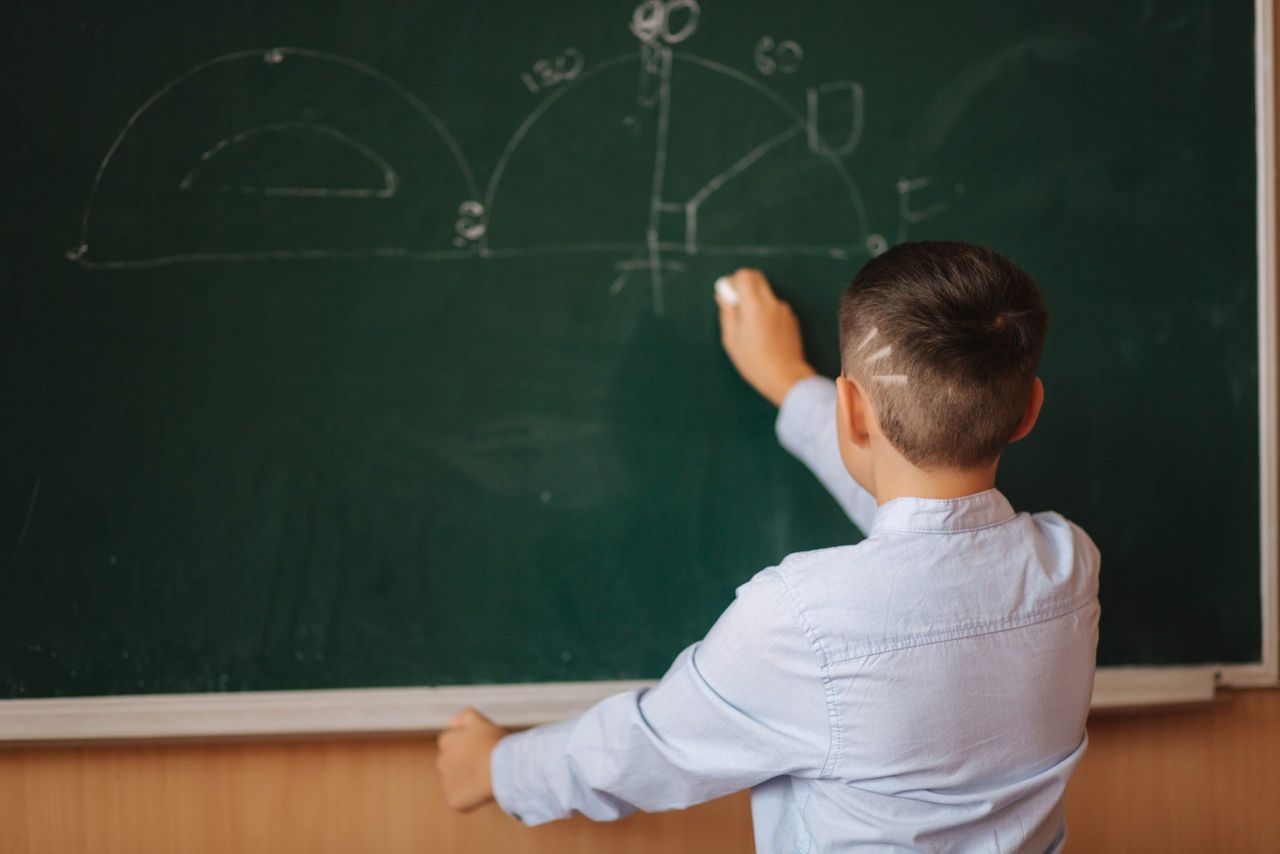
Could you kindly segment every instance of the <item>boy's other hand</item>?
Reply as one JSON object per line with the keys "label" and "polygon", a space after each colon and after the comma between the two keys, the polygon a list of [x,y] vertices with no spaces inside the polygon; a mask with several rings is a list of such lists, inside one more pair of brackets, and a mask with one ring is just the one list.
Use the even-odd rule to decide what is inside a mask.
{"label": "boy's other hand", "polygon": [[447,806],[465,812],[485,804],[493,799],[490,757],[493,749],[508,732],[473,709],[466,708],[449,719],[448,728],[438,736],[438,753],[436,762]]}
{"label": "boy's other hand", "polygon": [[798,382],[817,373],[805,360],[798,321],[790,306],[777,298],[763,274],[757,270],[745,268],[736,271],[729,280],[739,299],[736,305],[717,294],[721,329],[721,340],[728,357],[743,378],[762,395],[776,406],[780,406],[789,390]]}

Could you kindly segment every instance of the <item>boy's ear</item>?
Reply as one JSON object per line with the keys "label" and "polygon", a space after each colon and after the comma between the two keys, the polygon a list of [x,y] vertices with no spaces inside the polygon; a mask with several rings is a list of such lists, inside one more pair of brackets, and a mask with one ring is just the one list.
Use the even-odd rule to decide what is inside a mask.
{"label": "boy's ear", "polygon": [[1021,423],[1010,439],[1010,443],[1018,441],[1030,433],[1038,419],[1044,400],[1044,387],[1040,377],[1035,377],[1031,395]]}
{"label": "boy's ear", "polygon": [[839,375],[836,379],[837,401],[837,415],[839,430],[842,437],[858,448],[865,450],[869,444],[866,397],[857,383]]}

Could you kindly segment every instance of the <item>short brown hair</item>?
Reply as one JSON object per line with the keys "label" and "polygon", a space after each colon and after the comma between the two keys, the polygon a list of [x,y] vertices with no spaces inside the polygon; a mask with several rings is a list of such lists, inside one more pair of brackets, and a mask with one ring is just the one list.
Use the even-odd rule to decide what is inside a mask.
{"label": "short brown hair", "polygon": [[1048,315],[1041,295],[1031,276],[991,249],[955,242],[929,241],[900,244],[864,265],[843,297],[840,309],[842,373],[860,383],[870,397],[885,437],[908,460],[920,468],[973,468],[996,460],[1019,426],[1028,405],[1047,330]]}

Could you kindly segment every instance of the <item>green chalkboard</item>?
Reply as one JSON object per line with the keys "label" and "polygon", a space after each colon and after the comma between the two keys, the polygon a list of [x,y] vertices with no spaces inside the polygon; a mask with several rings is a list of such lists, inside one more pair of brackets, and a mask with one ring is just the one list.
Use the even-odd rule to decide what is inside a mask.
{"label": "green chalkboard", "polygon": [[993,244],[1039,278],[1053,317],[1043,372],[1049,399],[1037,433],[1008,453],[1000,484],[1021,509],[1057,509],[1086,526],[1104,551],[1101,664],[1248,663],[1261,657],[1256,199],[1253,7],[1244,2],[932,3],[605,2],[133,3],[20,3],[0,37],[4,249],[0,265],[0,698],[654,677],[713,621],[740,582],[790,552],[855,541],[859,536],[810,476],[775,444],[771,409],[740,382],[720,351],[710,283],[737,265],[762,266],[801,315],[811,358],[829,374],[837,366],[834,311],[841,289],[867,257],[904,239],[945,237]]}

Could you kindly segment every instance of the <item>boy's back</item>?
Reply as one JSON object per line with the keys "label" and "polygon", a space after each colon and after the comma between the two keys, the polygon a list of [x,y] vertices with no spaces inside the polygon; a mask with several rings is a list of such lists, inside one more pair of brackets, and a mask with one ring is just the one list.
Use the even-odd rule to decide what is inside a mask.
{"label": "boy's back", "polygon": [[724,348],[743,377],[780,408],[776,430],[782,444],[812,470],[868,538],[858,544],[796,554],[750,579],[704,639],[683,651],[656,687],[613,696],[572,720],[510,736],[469,710],[442,736],[439,763],[451,803],[464,809],[494,797],[507,812],[532,825],[579,812],[596,819],[614,819],[632,811],[680,808],[751,786],[758,849],[769,852],[884,850],[1045,852],[1060,850],[1066,833],[1061,804],[1065,786],[1083,753],[1096,650],[1098,552],[1084,532],[1054,513],[1017,514],[994,485],[1000,453],[1034,427],[1045,392],[1035,373],[1048,322],[1042,299],[1030,277],[992,251],[954,243],[900,245],[862,268],[841,305],[842,376],[834,382],[818,377],[804,360],[795,317],[755,271],[738,271],[739,301],[720,301]]}
{"label": "boy's back", "polygon": [[[1017,514],[995,489],[955,500],[895,499],[878,508],[855,485],[838,497],[869,537],[855,545],[793,555],[739,587],[735,601],[702,641],[684,650],[656,688],[612,697],[576,719],[505,738],[493,753],[494,787],[499,805],[531,825],[579,812],[598,819],[614,819],[635,809],[673,810],[752,785],[758,851],[767,852],[886,850],[1044,852],[1058,850],[1066,831],[1059,804],[1067,782],[1085,747],[1084,726],[1092,690],[1097,623],[1097,550],[1082,531],[1056,514]],[[833,392],[828,381],[812,378],[793,388],[779,415],[779,438],[824,480],[836,476],[839,456],[828,428]]]}
{"label": "boy's back", "polygon": [[[1058,845],[1064,828],[1059,806],[1066,783],[1084,748],[1083,732],[1092,690],[1098,613],[1096,548],[1081,530],[1054,513],[1016,514],[1001,493],[992,490],[954,500],[895,499],[876,509],[850,491],[845,503],[870,537],[858,545],[793,555],[774,570],[818,659],[824,683],[831,754],[814,778],[777,779],[757,788],[753,803],[759,830],[775,827],[772,838],[757,840],[761,851],[809,850],[802,840],[807,827],[814,850],[831,851],[852,843],[879,843],[939,850],[1050,851]],[[786,398],[779,421],[779,438],[826,482],[843,472],[829,427],[834,394],[829,382],[813,379],[796,386]],[[803,725],[820,732],[820,720]]]}

